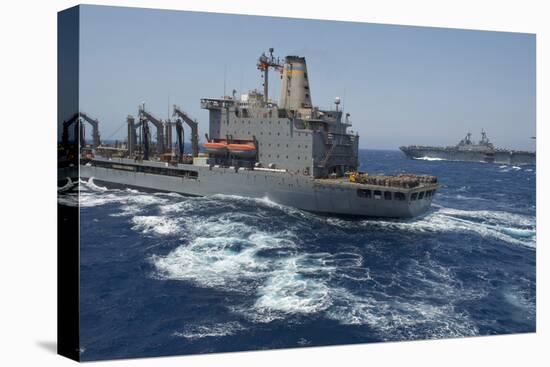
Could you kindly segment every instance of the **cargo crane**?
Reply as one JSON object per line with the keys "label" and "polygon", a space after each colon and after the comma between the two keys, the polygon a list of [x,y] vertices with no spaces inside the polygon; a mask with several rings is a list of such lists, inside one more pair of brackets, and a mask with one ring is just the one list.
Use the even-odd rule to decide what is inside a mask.
{"label": "cargo crane", "polygon": [[86,121],[91,125],[93,130],[92,133],[93,144],[94,148],[96,148],[101,144],[100,140],[99,129],[99,121],[96,119],[94,119],[89,116],[85,113],[84,112],[80,112],[80,118]]}
{"label": "cargo crane", "polygon": [[85,121],[91,125],[93,130],[92,134],[93,138],[93,147],[96,148],[101,144],[99,132],[99,121],[92,118],[83,112],[75,113],[69,120],[63,122],[62,144],[67,147],[69,137],[68,135],[69,127],[75,123],[76,123],[74,132],[75,138],[75,143],[79,139],[80,146],[83,147],[85,146],[84,126],[80,122]]}
{"label": "cargo crane", "polygon": [[172,132],[174,124],[170,119],[167,119],[164,124],[165,132],[164,130],[165,146],[165,153],[173,154],[172,153],[172,144],[173,146]]}
{"label": "cargo crane", "polygon": [[146,120],[145,120],[140,124],[141,126],[142,132],[141,137],[142,139],[143,153],[142,159],[145,160],[149,160],[150,146],[151,137],[150,134],[149,126]]}
{"label": "cargo crane", "polygon": [[172,153],[173,140],[172,135],[174,126],[176,129],[176,134],[177,148],[176,155],[180,161],[183,156],[184,152],[183,146],[184,138],[183,139],[184,134],[182,122],[179,118],[175,121],[171,121],[169,118],[165,123],[165,132],[167,152]]}
{"label": "cargo crane", "polygon": [[[155,127],[157,131],[157,145],[156,154],[163,154],[165,151],[164,143],[165,145],[164,134],[164,129],[165,129],[163,121],[156,118],[144,109],[144,105],[139,105],[139,118],[141,125],[147,125],[147,122],[151,122]],[[149,133],[149,128],[145,129]]]}
{"label": "cargo crane", "polygon": [[[192,157],[198,157],[199,150],[198,143],[198,125],[197,121],[189,117],[182,109],[175,105],[173,107],[173,115],[178,117],[182,119],[178,120],[181,126],[181,120],[187,124],[191,129]],[[183,151],[183,143],[179,150]],[[181,138],[183,142],[183,129],[182,131]]]}
{"label": "cargo crane", "polygon": [[178,119],[175,124],[176,128],[176,133],[178,148],[179,157],[180,161],[183,156],[184,152],[184,133],[183,126],[181,122],[182,121]]}
{"label": "cargo crane", "polygon": [[[62,139],[62,144],[64,147],[68,147],[69,143],[69,127],[76,122],[79,118],[79,114],[78,113],[74,115],[68,120],[64,121],[63,120],[62,128],[63,126]],[[74,133],[75,139],[75,145],[77,142],[77,137],[80,136],[79,128],[79,124],[76,124]]]}
{"label": "cargo crane", "polygon": [[137,138],[136,129],[141,126],[140,123],[136,124],[135,125],[135,120],[133,116],[132,115],[128,115],[126,121],[127,119],[128,129],[128,142],[127,140],[128,156],[133,158],[137,144]]}

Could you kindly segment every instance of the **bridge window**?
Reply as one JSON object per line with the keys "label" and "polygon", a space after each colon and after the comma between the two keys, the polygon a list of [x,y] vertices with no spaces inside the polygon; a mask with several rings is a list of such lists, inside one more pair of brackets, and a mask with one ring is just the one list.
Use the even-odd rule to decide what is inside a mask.
{"label": "bridge window", "polygon": [[411,196],[411,201],[413,201],[417,200],[418,193],[412,193]]}
{"label": "bridge window", "polygon": [[384,194],[384,199],[387,200],[391,200],[392,198],[392,193],[388,191],[385,191]]}
{"label": "bridge window", "polygon": [[420,192],[418,196],[418,200],[420,200],[424,198],[425,192],[423,191],[421,192]]}
{"label": "bridge window", "polygon": [[382,198],[382,192],[378,190],[375,190],[374,193],[374,199],[377,199],[378,200]]}

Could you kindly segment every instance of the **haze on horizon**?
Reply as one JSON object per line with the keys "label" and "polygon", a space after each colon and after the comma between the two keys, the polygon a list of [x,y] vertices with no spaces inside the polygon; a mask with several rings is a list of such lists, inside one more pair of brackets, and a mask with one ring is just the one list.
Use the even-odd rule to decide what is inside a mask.
{"label": "haze on horizon", "polygon": [[[262,77],[256,66],[257,58],[273,46],[275,56],[297,55],[306,57],[313,104],[322,108],[333,107],[334,97],[341,97],[345,111],[351,114],[352,130],[360,133],[360,148],[396,149],[402,144],[453,145],[471,131],[475,141],[479,140],[482,127],[496,146],[524,150],[535,150],[535,98],[536,94],[535,59],[536,35],[527,34],[298,19],[81,5],[80,18],[80,109],[99,120],[102,139],[126,139],[126,115],[137,115],[138,105],[144,101],[147,110],[159,118],[167,119],[173,103],[178,105],[199,121],[199,137],[208,131],[208,111],[200,109],[199,100],[204,97],[218,97],[236,90],[237,97],[254,89],[262,90]],[[280,75],[272,70],[270,74],[270,99],[279,100]]]}

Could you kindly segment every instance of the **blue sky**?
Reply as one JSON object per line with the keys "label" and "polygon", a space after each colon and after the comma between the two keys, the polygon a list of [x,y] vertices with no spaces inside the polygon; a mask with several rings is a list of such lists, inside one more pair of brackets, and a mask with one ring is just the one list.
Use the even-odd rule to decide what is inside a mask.
{"label": "blue sky", "polygon": [[[208,113],[199,106],[200,97],[219,97],[223,95],[225,69],[226,92],[236,89],[241,94],[261,86],[262,79],[255,65],[258,55],[274,46],[276,56],[297,55],[307,58],[313,104],[328,108],[336,96],[342,97],[345,110],[351,114],[353,129],[361,135],[361,148],[395,149],[401,145],[416,144],[448,145],[456,143],[470,130],[478,140],[482,127],[487,131],[491,140],[498,146],[520,149],[534,150],[536,144],[529,138],[535,135],[535,35],[526,34],[311,20],[97,6],[82,6],[80,16],[80,109],[100,120],[102,138],[125,139],[125,119],[128,114],[136,115],[139,103],[145,102],[147,110],[161,118],[167,118],[169,105],[176,103],[199,121],[200,137],[207,131]],[[279,77],[271,72],[270,96],[279,99]]]}

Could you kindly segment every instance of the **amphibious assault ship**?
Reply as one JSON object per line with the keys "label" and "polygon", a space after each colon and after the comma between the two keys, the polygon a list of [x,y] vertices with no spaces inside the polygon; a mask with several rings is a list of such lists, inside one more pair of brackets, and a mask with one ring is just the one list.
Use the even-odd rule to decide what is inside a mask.
{"label": "amphibious assault ship", "polygon": [[399,148],[407,157],[415,159],[425,159],[479,162],[495,163],[511,165],[536,165],[536,154],[533,152],[503,149],[495,147],[489,140],[485,131],[481,131],[481,139],[476,145],[471,138],[471,133],[468,132],[465,138],[460,141],[457,145],[445,147],[421,146],[419,145],[403,146]]}
{"label": "amphibious assault ship", "polygon": [[[339,108],[340,99],[335,99],[335,108],[324,110],[313,106],[305,57],[289,56],[282,59],[273,57],[273,48],[267,55],[263,53],[256,64],[263,77],[263,93],[255,90],[238,98],[233,90],[233,95],[220,98],[204,98],[200,100],[201,107],[209,111],[209,127],[202,150],[198,147],[198,123],[179,107],[174,106],[173,119],[164,121],[156,118],[141,105],[136,118],[127,116],[128,138],[126,143],[109,146],[98,144],[99,136],[95,131],[94,136],[98,145],[82,152],[79,169],[79,177],[104,185],[117,185],[200,196],[222,194],[268,199],[279,204],[313,212],[342,215],[382,217],[412,217],[427,211],[439,186],[436,177],[407,174],[392,176],[372,176],[359,171],[358,147],[359,135],[348,131],[351,125],[350,117]],[[279,102],[275,103],[268,98],[268,71],[273,68],[281,74],[281,90]],[[192,153],[186,155],[184,151],[184,124],[191,128]],[[156,130],[156,143],[151,139],[150,122]],[[84,119],[79,115],[72,119],[80,124]],[[172,142],[174,127],[177,143]]]}

